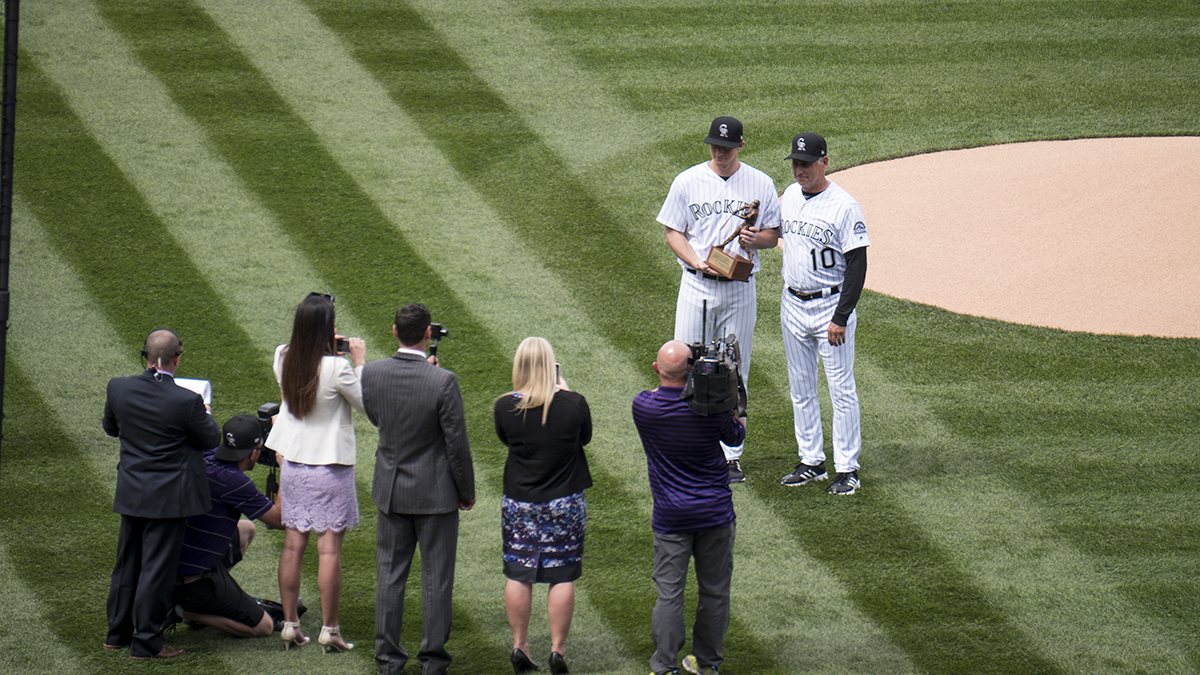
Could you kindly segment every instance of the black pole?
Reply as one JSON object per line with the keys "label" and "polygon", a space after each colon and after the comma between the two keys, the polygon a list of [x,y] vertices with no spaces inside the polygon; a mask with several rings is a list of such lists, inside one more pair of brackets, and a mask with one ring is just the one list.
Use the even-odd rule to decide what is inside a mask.
{"label": "black pole", "polygon": [[2,93],[2,121],[0,125],[0,448],[3,444],[5,366],[7,358],[7,335],[10,313],[9,269],[12,210],[13,169],[17,78],[19,0],[5,0],[5,22]]}

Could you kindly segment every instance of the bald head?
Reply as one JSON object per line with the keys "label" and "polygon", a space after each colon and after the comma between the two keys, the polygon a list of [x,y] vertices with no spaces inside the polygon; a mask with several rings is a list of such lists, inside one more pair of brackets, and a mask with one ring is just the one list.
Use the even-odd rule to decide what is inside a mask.
{"label": "bald head", "polygon": [[688,372],[688,360],[691,356],[691,351],[687,344],[678,340],[672,340],[664,344],[658,352],[654,368],[660,379],[662,386],[682,386],[686,384]]}
{"label": "bald head", "polygon": [[173,373],[177,367],[177,360],[182,351],[181,341],[173,331],[166,329],[159,329],[151,333],[146,339],[143,353],[149,367],[159,368]]}

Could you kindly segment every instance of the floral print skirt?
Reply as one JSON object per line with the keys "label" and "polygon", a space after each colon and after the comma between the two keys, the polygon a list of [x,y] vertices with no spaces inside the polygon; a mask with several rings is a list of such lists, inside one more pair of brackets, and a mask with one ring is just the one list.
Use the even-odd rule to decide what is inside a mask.
{"label": "floral print skirt", "polygon": [[537,503],[517,501],[504,496],[501,503],[504,573],[507,578],[524,583],[559,583],[573,581],[581,576],[586,514],[586,501],[584,493],[579,492],[546,502]]}

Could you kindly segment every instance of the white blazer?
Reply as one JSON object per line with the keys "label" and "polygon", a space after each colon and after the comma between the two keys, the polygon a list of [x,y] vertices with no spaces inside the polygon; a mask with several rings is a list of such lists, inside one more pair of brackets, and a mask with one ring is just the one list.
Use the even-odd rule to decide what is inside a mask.
{"label": "white blazer", "polygon": [[[364,413],[360,381],[363,367],[352,368],[346,357],[327,355],[322,358],[315,406],[304,419],[298,419],[292,415],[286,402],[281,402],[281,408],[265,445],[292,462],[314,465],[354,465],[356,460],[356,441],[351,415],[351,407]],[[281,382],[285,344],[275,350],[273,369],[277,380]]]}

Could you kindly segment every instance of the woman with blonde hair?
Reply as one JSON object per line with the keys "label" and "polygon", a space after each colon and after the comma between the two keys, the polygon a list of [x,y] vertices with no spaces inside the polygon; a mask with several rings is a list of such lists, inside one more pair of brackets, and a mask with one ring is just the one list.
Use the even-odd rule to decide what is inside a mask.
{"label": "woman with blonde hair", "polygon": [[309,642],[299,624],[298,603],[304,554],[312,531],[317,533],[318,583],[321,599],[323,625],[318,641],[324,650],[341,651],[354,647],[341,638],[338,617],[342,582],[341,553],[344,534],[359,523],[355,474],[356,446],[350,408],[363,412],[360,378],[365,361],[365,345],[360,338],[348,338],[349,364],[337,350],[333,297],[313,292],[296,308],[291,341],[276,348],[273,370],[280,385],[282,405],[265,445],[279,453],[281,470],[279,497],[285,534],[278,573],[285,622],[281,634],[287,648]]}
{"label": "woman with blonde hair", "polygon": [[581,576],[586,510],[585,489],[593,485],[583,448],[592,438],[591,412],[584,397],[570,390],[561,376],[551,345],[541,337],[528,337],[518,346],[513,365],[513,391],[499,397],[494,406],[495,433],[509,449],[504,474],[504,494],[502,502],[503,564],[506,582],[505,605],[514,643],[510,659],[516,674],[539,668],[529,656],[528,630],[532,609],[532,584],[549,583],[547,606],[552,645],[549,661],[550,673],[569,673],[565,659],[565,645],[573,614],[575,594],[574,581]]}

